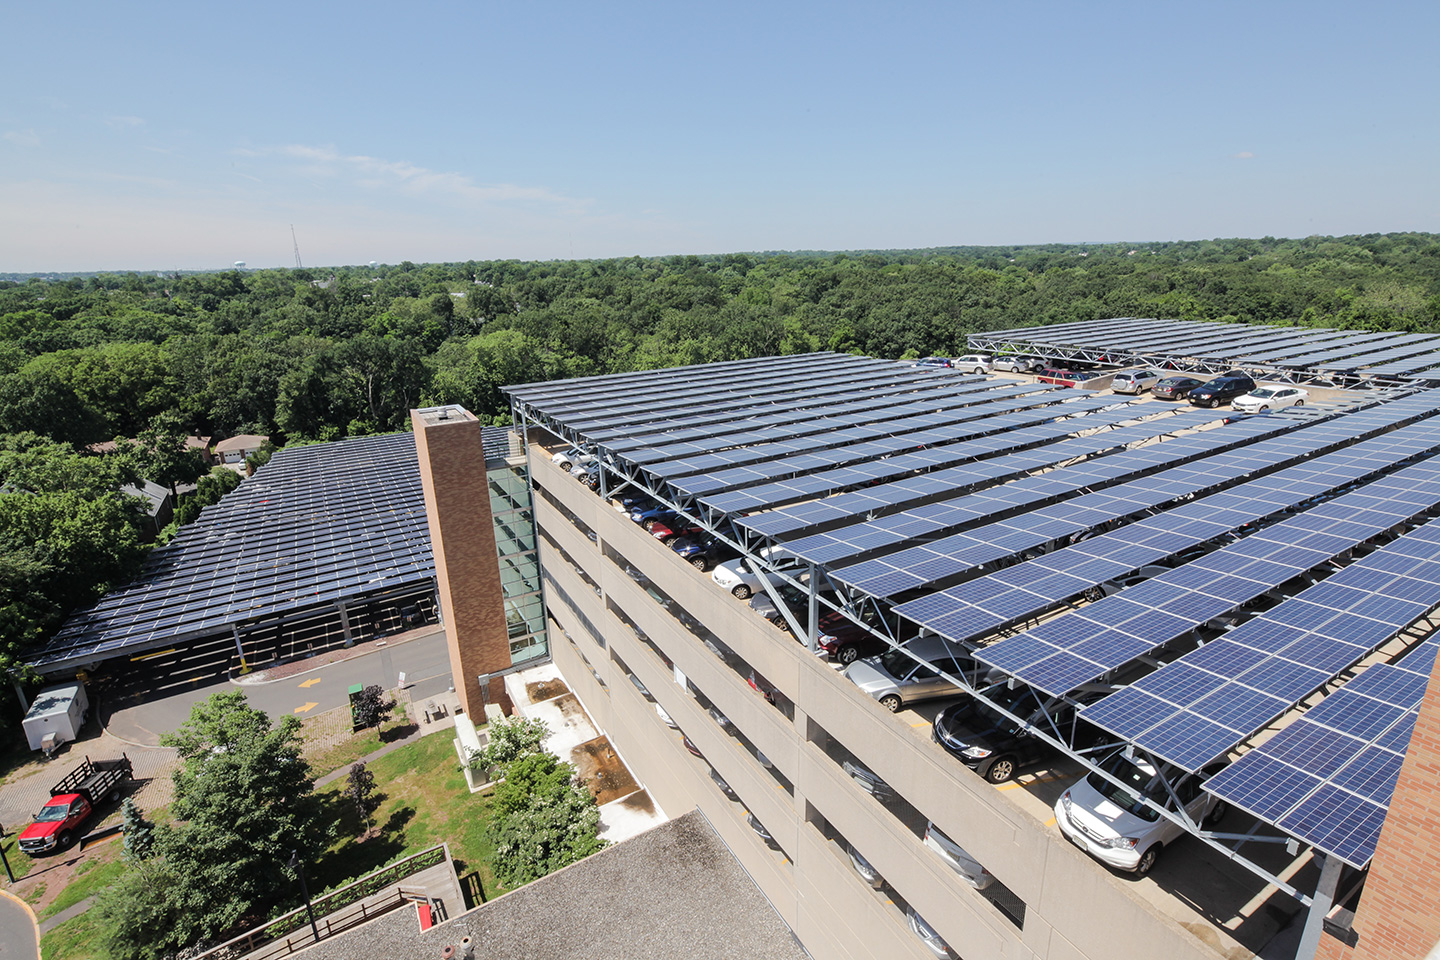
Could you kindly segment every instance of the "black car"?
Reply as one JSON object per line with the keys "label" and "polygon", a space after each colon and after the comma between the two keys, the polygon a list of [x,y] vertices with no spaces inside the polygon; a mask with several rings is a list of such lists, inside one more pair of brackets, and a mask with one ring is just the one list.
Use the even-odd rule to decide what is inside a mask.
{"label": "black car", "polygon": [[[932,739],[991,783],[1007,782],[1022,768],[1053,754],[1054,750],[1046,741],[1030,734],[1027,729],[979,698],[968,697],[941,710],[932,727]],[[1026,718],[1031,725],[1048,730],[1052,721],[1063,732],[1076,723],[1074,706],[1066,701],[1050,706],[1048,720],[1045,709],[1046,697],[1022,685],[1013,690],[1000,688],[992,699],[1011,713]],[[1078,735],[1082,742],[1097,742],[1098,731],[1084,723]]]}
{"label": "black car", "polygon": [[673,550],[698,570],[707,571],[718,563],[740,556],[738,552],[723,541],[715,537],[699,538],[682,537],[671,544]]}
{"label": "black car", "polygon": [[1163,379],[1156,383],[1152,389],[1152,395],[1158,398],[1173,399],[1177,400],[1186,398],[1193,389],[1203,385],[1203,381],[1192,377],[1184,376],[1176,376]]}
{"label": "black car", "polygon": [[1256,388],[1256,382],[1246,374],[1226,374],[1189,391],[1189,400],[1192,405],[1204,407],[1215,407],[1249,393]]}

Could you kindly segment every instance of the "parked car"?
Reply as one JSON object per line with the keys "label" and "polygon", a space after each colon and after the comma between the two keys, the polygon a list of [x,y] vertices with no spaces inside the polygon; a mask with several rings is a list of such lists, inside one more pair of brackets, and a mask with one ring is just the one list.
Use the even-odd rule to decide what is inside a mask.
{"label": "parked car", "polygon": [[613,503],[616,510],[628,516],[636,507],[647,507],[656,503],[653,497],[645,493],[632,491],[614,498]]}
{"label": "parked car", "polygon": [[1234,410],[1245,413],[1256,413],[1264,411],[1303,406],[1309,395],[1306,390],[1296,387],[1261,387],[1233,400],[1231,405]]}
{"label": "parked car", "polygon": [[1112,390],[1117,393],[1138,395],[1147,389],[1152,388],[1166,376],[1161,371],[1150,369],[1122,371],[1112,377]]}
{"label": "parked car", "polygon": [[1046,364],[1045,358],[1034,355],[1017,354],[998,357],[992,362],[992,369],[996,371],[1013,372],[1026,372]]}
{"label": "parked car", "polygon": [[702,572],[709,570],[717,564],[738,556],[738,551],[719,538],[711,536],[697,538],[683,537],[673,542],[670,547],[681,557]]}
{"label": "parked car", "polygon": [[1093,771],[1064,792],[1053,808],[1062,833],[1090,855],[1115,868],[1143,875],[1150,871],[1164,846],[1186,834],[1187,830],[1141,802],[1144,797],[1170,810],[1177,809],[1158,773],[1177,779],[1171,785],[1193,822],[1213,825],[1222,819],[1228,807],[1223,801],[1201,789],[1204,777],[1166,766],[1159,771],[1147,760],[1127,758],[1123,750],[1108,756],[1099,767],[1125,785],[1118,786]]}
{"label": "parked car", "polygon": [[778,849],[778,845],[771,834],[759,820],[753,814],[747,811],[745,815],[745,819],[747,823],[752,829],[768,846]]}
{"label": "parked car", "polygon": [[571,447],[554,454],[551,461],[562,469],[569,471],[575,466],[588,464],[596,460],[595,455],[586,452],[578,447]]}
{"label": "parked car", "polygon": [[[741,558],[718,565],[712,573],[712,579],[715,583],[733,594],[737,599],[746,600],[753,594],[764,590],[761,584],[762,576],[774,583],[783,583],[771,573],[756,570],[754,561],[750,558]],[[770,551],[768,549],[761,552],[768,558],[772,558],[778,570],[795,569],[796,565],[793,559],[787,560],[782,551]]]}
{"label": "parked car", "polygon": [[943,960],[952,960],[955,956],[948,945],[930,925],[911,907],[907,905],[907,923],[912,932],[919,938],[932,955]]}
{"label": "parked car", "polygon": [[992,360],[988,355],[980,354],[971,354],[959,357],[950,361],[949,366],[954,369],[971,372],[978,375],[990,372],[992,368]]}
{"label": "parked car", "polygon": [[[809,595],[807,589],[788,583],[781,583],[777,589],[789,610],[802,625],[806,625],[808,620]],[[755,593],[749,601],[750,608],[782,630],[790,631],[790,624],[767,591],[762,590]],[[822,616],[830,611],[822,605],[819,611]],[[833,596],[833,591],[822,590],[823,594]]]}
{"label": "parked car", "polygon": [[717,771],[712,767],[709,774],[712,781],[722,793],[729,799],[733,801],[738,801],[739,797],[735,792]]}
{"label": "parked car", "polygon": [[656,522],[673,520],[677,516],[674,510],[667,505],[656,503],[645,505],[638,505],[631,509],[629,516],[632,521],[640,525],[648,531]]}
{"label": "parked car", "polygon": [[706,532],[705,528],[683,517],[676,516],[657,520],[648,528],[651,536],[668,546],[681,537],[702,537]]}
{"label": "parked car", "polygon": [[1152,388],[1152,395],[1158,398],[1178,400],[1187,398],[1193,389],[1202,385],[1203,381],[1193,377],[1185,376],[1171,376],[1158,381]]}
{"label": "parked car", "polygon": [[932,822],[928,821],[923,843],[938,855],[968,884],[976,890],[982,890],[990,886],[994,881],[994,877],[988,870],[945,834]]}
{"label": "parked car", "polygon": [[927,635],[907,641],[902,648],[893,648],[881,654],[851,663],[844,675],[892,713],[903,705],[925,699],[955,695],[963,689],[939,674],[939,668],[953,674],[958,671],[968,673],[975,669],[975,662],[961,646],[937,636]]}
{"label": "parked car", "polygon": [[950,367],[950,362],[947,358],[937,357],[927,357],[915,361],[912,365],[913,368],[925,368],[929,369],[946,368]]}
{"label": "parked car", "polygon": [[847,844],[846,851],[855,870],[873,889],[880,889],[884,884],[884,879],[874,867],[851,845]]}
{"label": "parked car", "polygon": [[1188,398],[1192,405],[1203,407],[1215,407],[1249,393],[1257,388],[1255,381],[1246,374],[1226,374],[1190,390]]}
{"label": "parked car", "polygon": [[118,796],[121,786],[133,776],[131,761],[123,753],[121,759],[92,761],[87,757],[81,765],[50,788],[50,797],[29,825],[18,834],[18,847],[29,856],[68,848],[99,805]]}
{"label": "parked car", "polygon": [[862,658],[877,655],[889,646],[886,642],[838,611],[828,610],[821,615],[817,624],[817,654],[827,655],[841,664],[853,664]]}
{"label": "parked car", "polygon": [[1089,378],[1086,374],[1072,370],[1060,368],[1039,368],[1035,374],[1039,382],[1063,386],[1075,386]]}
{"label": "parked car", "polygon": [[1075,706],[1065,701],[1056,702],[1024,685],[1012,689],[1000,688],[989,700],[971,696],[942,710],[932,725],[932,739],[988,781],[997,784],[1009,781],[1024,767],[1054,755],[1055,751],[1048,742],[1031,734],[1027,728],[996,709],[996,704],[1039,729],[1049,730],[1051,721],[1063,731],[1077,723],[1083,724],[1076,735],[1087,747],[1099,741],[1099,731],[1077,719]]}
{"label": "parked car", "polygon": [[885,781],[876,774],[854,760],[845,760],[842,764],[842,768],[856,783],[861,788],[881,802],[885,802],[894,799],[896,795],[894,789]]}

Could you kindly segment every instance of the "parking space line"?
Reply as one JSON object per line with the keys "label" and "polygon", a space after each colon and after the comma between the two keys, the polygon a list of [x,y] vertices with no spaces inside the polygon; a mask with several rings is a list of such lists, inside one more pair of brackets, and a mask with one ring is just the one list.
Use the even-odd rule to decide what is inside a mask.
{"label": "parking space line", "polygon": [[1057,817],[1050,817],[1044,824],[1045,827],[1055,826],[1057,822]]}

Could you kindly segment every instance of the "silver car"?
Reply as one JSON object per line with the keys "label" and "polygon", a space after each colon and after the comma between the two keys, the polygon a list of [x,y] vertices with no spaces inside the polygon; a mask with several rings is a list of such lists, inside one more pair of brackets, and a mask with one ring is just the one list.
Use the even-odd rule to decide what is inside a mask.
{"label": "silver car", "polygon": [[1115,393],[1132,394],[1137,395],[1152,387],[1167,375],[1157,370],[1144,369],[1124,371],[1115,374],[1112,380],[1111,388]]}
{"label": "silver car", "polygon": [[891,712],[897,711],[902,705],[930,698],[955,695],[963,691],[960,687],[940,674],[941,669],[951,674],[968,673],[975,669],[975,662],[962,647],[937,636],[926,636],[910,640],[902,647],[889,650],[882,654],[853,662],[845,671],[845,676]]}

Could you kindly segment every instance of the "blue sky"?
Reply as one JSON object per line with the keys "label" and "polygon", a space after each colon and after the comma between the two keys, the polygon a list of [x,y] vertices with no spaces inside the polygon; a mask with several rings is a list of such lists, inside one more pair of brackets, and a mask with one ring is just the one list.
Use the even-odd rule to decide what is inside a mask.
{"label": "blue sky", "polygon": [[306,265],[510,258],[547,259],[791,249],[846,249],[1440,230],[1440,3],[1218,2],[780,3],[660,3],[41,3],[9,5],[0,89],[0,272],[289,266],[292,224]]}

